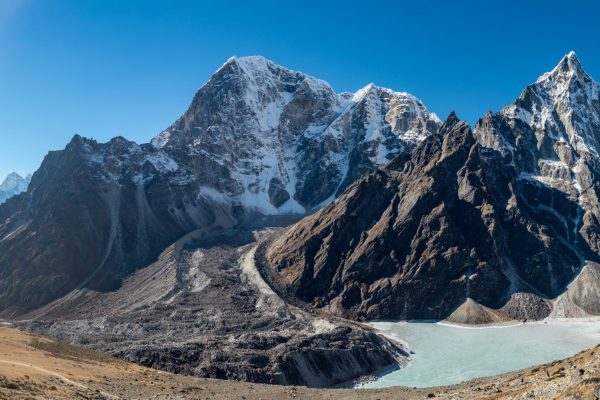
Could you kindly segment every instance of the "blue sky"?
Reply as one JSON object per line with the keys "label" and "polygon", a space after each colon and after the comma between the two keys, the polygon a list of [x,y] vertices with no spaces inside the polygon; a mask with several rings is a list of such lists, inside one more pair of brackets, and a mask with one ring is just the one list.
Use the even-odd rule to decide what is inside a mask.
{"label": "blue sky", "polygon": [[488,110],[497,110],[512,101],[528,83],[555,66],[566,52],[575,50],[588,73],[600,80],[600,25],[597,20],[600,7],[596,1],[422,1],[312,1],[294,2],[272,1],[256,2],[231,0],[226,2],[130,0],[0,0],[0,177],[14,170],[22,174],[36,170],[47,151],[63,148],[75,132],[104,142],[117,134],[142,143],[172,123],[187,107],[194,93],[228,57],[261,54],[279,64],[317,76],[329,82],[338,91],[354,91],[371,82],[415,95],[443,119],[452,110],[472,124]]}

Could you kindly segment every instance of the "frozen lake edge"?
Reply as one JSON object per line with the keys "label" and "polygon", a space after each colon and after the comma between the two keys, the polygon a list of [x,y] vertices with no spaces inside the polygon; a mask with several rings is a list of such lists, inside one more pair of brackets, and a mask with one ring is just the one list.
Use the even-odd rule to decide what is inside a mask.
{"label": "frozen lake edge", "polygon": [[584,318],[580,319],[550,319],[526,323],[518,322],[480,326],[474,325],[462,325],[445,322],[399,322],[379,321],[368,324],[387,337],[404,344],[413,352],[410,363],[404,367],[379,377],[376,380],[356,385],[361,388],[379,388],[393,386],[426,387],[452,385],[476,378],[497,375],[572,356],[600,343],[600,318]]}

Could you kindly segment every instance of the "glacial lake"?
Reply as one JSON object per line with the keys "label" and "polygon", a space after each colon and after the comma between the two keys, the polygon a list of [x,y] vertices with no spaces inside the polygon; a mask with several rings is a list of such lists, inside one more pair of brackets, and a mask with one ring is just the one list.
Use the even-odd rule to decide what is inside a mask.
{"label": "glacial lake", "polygon": [[505,326],[483,327],[461,327],[438,323],[376,322],[369,324],[385,335],[407,344],[412,352],[410,365],[383,376],[377,380],[359,386],[366,388],[377,388],[393,386],[423,387],[455,384],[474,378],[500,374],[572,356],[581,351],[592,347],[600,343],[600,321],[549,321]]}

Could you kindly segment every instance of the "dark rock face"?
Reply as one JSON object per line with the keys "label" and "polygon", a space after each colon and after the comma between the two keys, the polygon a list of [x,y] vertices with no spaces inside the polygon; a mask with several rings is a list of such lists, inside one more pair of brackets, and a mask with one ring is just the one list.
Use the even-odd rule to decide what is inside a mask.
{"label": "dark rock face", "polygon": [[195,182],[173,185],[169,180],[173,175],[152,157],[158,153],[150,146],[138,146],[119,137],[106,144],[100,144],[76,136],[64,151],[50,153],[34,177],[27,194],[9,200],[0,210],[0,290],[0,308],[4,316],[9,316],[49,302],[80,286],[101,290],[113,290],[119,286],[122,277],[147,264],[160,253],[163,248],[195,227],[234,223],[230,211],[226,213],[214,207],[214,200],[197,195],[201,191]]}
{"label": "dark rock face", "polygon": [[[274,241],[266,253],[266,258],[295,296],[318,307],[325,307],[338,314],[362,319],[385,318],[439,318],[446,315],[464,300],[467,290],[476,297],[489,296],[490,300],[507,290],[510,283],[495,267],[497,262],[485,247],[491,244],[480,239],[487,229],[483,224],[471,225],[472,231],[463,233],[464,218],[476,221],[475,216],[482,213],[459,198],[459,191],[463,192],[458,178],[459,172],[470,157],[477,163],[479,156],[472,151],[475,141],[469,127],[451,115],[438,134],[426,139],[397,170],[385,169],[368,175],[351,186],[337,201],[291,228],[287,234]],[[478,296],[479,288],[468,279],[473,276],[495,288],[495,292],[483,289]],[[486,258],[481,264],[473,260],[472,252],[481,252]]]}
{"label": "dark rock face", "polygon": [[[401,156],[386,168],[361,178],[333,203],[295,225],[268,246],[264,263],[271,269],[270,279],[290,297],[343,316],[359,319],[444,319],[468,300],[495,309],[505,306],[511,317],[526,318],[532,307],[540,309],[534,316],[549,313],[539,301],[517,301],[513,295],[519,292],[531,293],[540,298],[553,298],[562,293],[588,259],[597,259],[597,239],[586,228],[585,216],[594,221],[596,208],[586,209],[587,205],[569,192],[527,176],[522,165],[511,158],[510,148],[487,147],[485,139],[477,142],[469,127],[451,114],[438,133],[428,138],[407,157]],[[478,124],[478,137],[485,126],[491,138],[495,140],[498,129],[504,129],[504,138],[512,134],[502,116],[489,116],[500,125],[489,128],[492,123],[484,120]]]}
{"label": "dark rock face", "polygon": [[[410,95],[370,86],[354,95],[338,95],[323,81],[276,65],[260,57],[231,58],[197,93],[187,112],[150,144],[138,145],[119,137],[103,144],[76,136],[63,151],[51,152],[35,174],[28,191],[0,206],[0,316],[13,316],[46,304],[79,287],[108,291],[120,286],[122,278],[151,262],[165,247],[192,230],[241,224],[257,215],[300,214],[333,198],[347,175],[353,177],[382,165],[389,160],[384,155],[409,149],[438,128],[437,116],[429,113],[420,101]],[[369,151],[368,166],[350,167],[348,154],[362,148]]]}
{"label": "dark rock face", "polygon": [[[271,278],[274,284],[314,307],[325,308],[337,314],[362,319],[385,318],[419,319],[426,318],[446,318],[456,310],[465,315],[481,311],[484,321],[496,318],[539,319],[550,314],[551,300],[561,294],[588,260],[597,260],[600,253],[598,190],[600,119],[600,86],[584,72],[574,53],[569,53],[556,68],[528,87],[514,104],[479,121],[473,134],[451,114],[439,133],[428,138],[409,155],[402,155],[381,170],[358,180],[334,203],[294,226],[267,249],[265,262],[272,270]],[[564,299],[566,314],[588,313],[575,311],[574,301]],[[481,306],[501,309],[500,314]],[[585,310],[593,309],[587,297]]]}
{"label": "dark rock face", "polygon": [[272,178],[269,184],[268,193],[270,201],[276,208],[282,205],[290,199],[289,193],[285,189],[285,187],[279,178]]}

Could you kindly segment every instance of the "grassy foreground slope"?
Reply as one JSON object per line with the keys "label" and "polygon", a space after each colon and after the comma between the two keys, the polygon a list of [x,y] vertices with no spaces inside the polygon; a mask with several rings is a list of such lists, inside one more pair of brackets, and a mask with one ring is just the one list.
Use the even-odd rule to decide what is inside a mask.
{"label": "grassy foreground slope", "polygon": [[454,386],[423,389],[413,389],[400,387],[374,390],[322,389],[263,385],[237,382],[202,379],[177,375],[146,368],[91,351],[7,328],[0,328],[0,399],[191,399],[230,400],[329,399],[393,400],[434,398],[454,399],[598,399],[600,395],[600,346],[583,352],[571,358],[495,377],[478,379]]}

